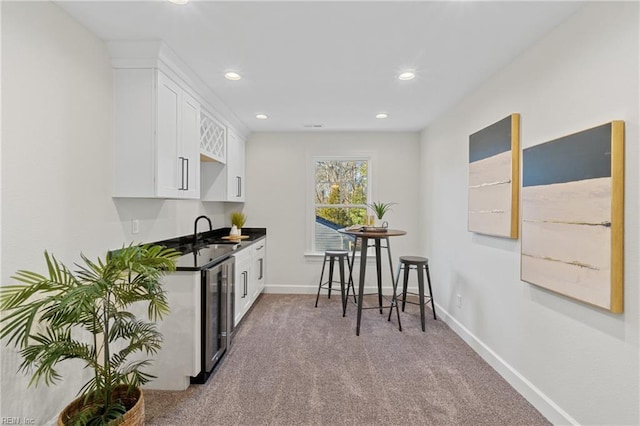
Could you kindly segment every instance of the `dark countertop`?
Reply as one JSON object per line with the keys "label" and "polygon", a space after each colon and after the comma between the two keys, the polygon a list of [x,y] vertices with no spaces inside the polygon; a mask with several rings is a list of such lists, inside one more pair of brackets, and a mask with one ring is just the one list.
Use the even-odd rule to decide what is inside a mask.
{"label": "dark countertop", "polygon": [[197,242],[194,246],[193,235],[188,235],[165,240],[156,241],[150,244],[167,246],[169,248],[173,248],[181,252],[184,256],[178,257],[176,265],[178,271],[200,271],[208,268],[228,258],[236,251],[247,247],[266,236],[266,228],[242,228],[242,235],[249,237],[241,240],[231,240],[222,238],[229,235],[230,229],[231,228],[227,227],[199,233]]}

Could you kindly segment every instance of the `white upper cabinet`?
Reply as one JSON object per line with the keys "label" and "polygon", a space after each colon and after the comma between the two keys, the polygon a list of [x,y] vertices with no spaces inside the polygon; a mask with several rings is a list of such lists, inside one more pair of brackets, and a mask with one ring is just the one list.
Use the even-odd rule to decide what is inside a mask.
{"label": "white upper cabinet", "polygon": [[183,91],[182,112],[181,123],[182,121],[181,151],[182,157],[181,161],[184,178],[181,181],[183,198],[200,199],[200,119],[201,111],[200,104],[191,96],[187,93]]}
{"label": "white upper cabinet", "polygon": [[114,71],[114,197],[161,198],[174,198],[203,199],[209,201],[244,201],[244,141],[232,127],[241,132],[245,130],[242,123],[232,118],[233,114],[198,76],[162,41],[107,41]]}
{"label": "white upper cabinet", "polygon": [[200,155],[201,161],[217,161],[221,163],[226,163],[227,130],[225,126],[213,117],[214,116],[203,109],[201,113],[200,140]]}
{"label": "white upper cabinet", "polygon": [[226,159],[226,164],[215,162],[203,162],[201,165],[201,199],[204,201],[218,201],[241,202],[245,202],[245,140],[232,129],[228,128],[227,136]]}
{"label": "white upper cabinet", "polygon": [[227,201],[245,201],[245,140],[243,139],[233,131],[230,131],[228,138],[228,156],[230,159],[227,163]]}
{"label": "white upper cabinet", "polygon": [[187,198],[198,199],[200,195],[200,103],[183,87],[157,68],[123,68],[114,70],[114,91],[115,95],[114,116],[114,197],[167,198]]}

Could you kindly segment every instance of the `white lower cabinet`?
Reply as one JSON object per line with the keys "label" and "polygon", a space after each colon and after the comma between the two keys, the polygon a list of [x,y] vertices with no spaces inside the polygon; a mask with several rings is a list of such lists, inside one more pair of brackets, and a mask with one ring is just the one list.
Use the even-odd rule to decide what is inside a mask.
{"label": "white lower cabinet", "polygon": [[236,258],[235,271],[235,307],[234,326],[237,326],[247,312],[251,307],[264,288],[266,273],[266,237],[255,242],[248,247],[237,252],[234,256]]}
{"label": "white lower cabinet", "polygon": [[[157,323],[158,329],[164,336],[164,342],[159,352],[153,357],[154,361],[146,371],[157,377],[144,388],[163,390],[184,390],[190,385],[190,377],[195,377],[201,372],[202,318],[202,288],[200,271],[175,271],[163,278],[163,284],[165,288],[171,312]],[[235,252],[235,303],[234,326],[237,326],[264,288],[266,272],[266,236],[247,247]],[[141,316],[147,315],[145,308],[141,303],[135,312]]]}
{"label": "white lower cabinet", "polygon": [[266,238],[265,238],[253,244],[253,266],[254,270],[252,288],[253,286],[253,299],[255,300],[263,290],[265,285],[266,265]]}
{"label": "white lower cabinet", "polygon": [[234,254],[235,260],[235,285],[234,326],[238,325],[240,321],[248,310],[251,304],[251,296],[250,289],[252,266],[252,250],[243,249]]}

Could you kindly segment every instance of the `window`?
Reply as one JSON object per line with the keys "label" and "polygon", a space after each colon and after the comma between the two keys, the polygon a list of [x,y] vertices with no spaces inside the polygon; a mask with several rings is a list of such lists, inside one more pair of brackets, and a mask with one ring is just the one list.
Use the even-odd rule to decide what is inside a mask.
{"label": "window", "polygon": [[349,249],[351,238],[336,231],[351,225],[365,223],[370,193],[369,183],[370,163],[369,158],[327,158],[315,157],[313,161],[314,175],[314,225],[312,235],[312,247],[314,252],[323,252],[328,249]]}

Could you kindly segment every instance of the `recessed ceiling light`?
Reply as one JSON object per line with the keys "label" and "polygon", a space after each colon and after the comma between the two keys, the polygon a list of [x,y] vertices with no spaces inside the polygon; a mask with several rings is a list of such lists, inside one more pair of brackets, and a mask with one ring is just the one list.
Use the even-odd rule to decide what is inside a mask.
{"label": "recessed ceiling light", "polygon": [[398,77],[399,80],[408,81],[406,80],[411,80],[415,78],[415,73],[411,71],[408,71],[401,73]]}
{"label": "recessed ceiling light", "polygon": [[265,114],[256,114],[256,119],[265,120],[269,117]]}
{"label": "recessed ceiling light", "polygon": [[376,115],[376,118],[380,119],[384,119],[388,118],[388,114],[386,113],[380,113]]}
{"label": "recessed ceiling light", "polygon": [[189,0],[168,0],[172,3],[180,5],[183,5],[189,2]]}
{"label": "recessed ceiling light", "polygon": [[238,73],[230,71],[231,72],[226,72],[224,76],[225,76],[226,79],[234,81],[240,80],[242,78]]}

